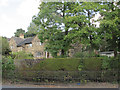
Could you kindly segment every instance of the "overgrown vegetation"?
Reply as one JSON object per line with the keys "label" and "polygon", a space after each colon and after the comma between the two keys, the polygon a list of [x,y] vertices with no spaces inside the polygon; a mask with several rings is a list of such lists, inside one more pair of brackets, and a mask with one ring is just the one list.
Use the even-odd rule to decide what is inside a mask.
{"label": "overgrown vegetation", "polygon": [[31,53],[27,53],[24,51],[19,51],[21,52],[16,52],[11,54],[14,59],[33,59],[33,55]]}
{"label": "overgrown vegetation", "polygon": [[[30,80],[40,82],[46,82],[46,79],[49,82],[53,81],[66,82],[70,81],[75,82],[84,82],[86,80],[92,81],[97,80],[101,82],[105,81],[110,82],[116,81],[117,80],[118,72],[115,70],[119,69],[115,66],[118,66],[117,58],[116,61],[112,58],[104,57],[90,57],[88,58],[83,58],[85,59],[77,58],[56,58],[43,60],[33,64],[34,63],[28,65],[28,63],[26,66],[25,62],[20,65],[22,66],[18,69],[21,70],[17,73],[19,73],[19,78],[26,80]],[[112,62],[114,62],[114,65],[111,67],[110,68]],[[74,79],[77,78],[79,79]],[[109,77],[111,78],[108,78]],[[81,81],[82,80],[84,81]]]}
{"label": "overgrown vegetation", "polygon": [[90,51],[86,51],[82,52],[76,52],[73,56],[73,57],[78,58],[82,58],[95,57],[100,57],[100,55],[95,53],[96,52]]}
{"label": "overgrown vegetation", "polygon": [[[24,67],[23,70],[31,70],[35,71],[33,70],[38,71],[79,71],[78,68],[78,67],[82,62],[83,64],[82,63],[82,67],[83,65],[82,70],[90,70],[92,71],[97,70],[101,70],[102,60],[104,59],[100,58],[92,57],[94,58],[79,59],[81,58],[61,58],[47,59],[44,60],[39,62],[39,63],[34,64],[34,65],[33,67],[29,67],[28,69],[28,67]],[[92,64],[94,65],[91,65]]]}
{"label": "overgrown vegetation", "polygon": [[10,72],[12,71],[16,70],[15,69],[14,61],[11,56],[2,56],[2,61],[1,59],[2,63],[2,77],[9,76],[14,76],[14,72]]}

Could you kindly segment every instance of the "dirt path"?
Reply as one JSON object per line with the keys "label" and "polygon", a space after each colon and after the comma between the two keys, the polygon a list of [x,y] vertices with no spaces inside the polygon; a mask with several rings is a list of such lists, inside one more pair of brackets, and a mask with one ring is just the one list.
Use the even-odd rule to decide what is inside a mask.
{"label": "dirt path", "polygon": [[17,88],[15,87],[20,88],[118,88],[118,84],[104,83],[100,83],[90,82],[86,84],[83,84],[77,85],[77,83],[73,84],[65,84],[65,85],[61,83],[62,84],[50,85],[39,85],[41,84],[36,85],[32,84],[28,83],[30,84],[24,83],[22,84],[16,83],[17,84],[13,83],[14,84],[9,83],[5,83],[1,84],[3,85],[3,88],[8,87],[15,88],[13,87]]}

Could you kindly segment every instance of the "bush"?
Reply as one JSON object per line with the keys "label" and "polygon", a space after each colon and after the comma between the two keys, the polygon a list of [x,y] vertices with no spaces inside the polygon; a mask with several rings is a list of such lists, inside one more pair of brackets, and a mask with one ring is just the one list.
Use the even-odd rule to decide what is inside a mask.
{"label": "bush", "polygon": [[[101,58],[95,58],[93,57],[91,58],[82,59],[78,58],[56,58],[48,59],[41,61],[38,63],[37,63],[30,67],[25,66],[23,67],[24,66],[20,67],[23,68],[20,70],[24,70],[27,71],[23,73],[23,71],[21,71],[21,74],[27,78],[28,77],[32,77],[30,76],[37,77],[38,75],[42,75],[44,77],[52,77],[56,76],[59,77],[63,77],[62,74],[64,75],[65,72],[69,72],[70,70],[71,74],[71,78],[72,76],[77,77],[79,77],[79,74],[76,72],[89,70],[93,71],[97,70],[101,70],[102,60]],[[36,71],[37,72],[38,70],[39,74],[35,73],[34,72],[34,75],[32,71]],[[54,71],[57,71],[55,74]],[[83,65],[81,64],[83,61]],[[30,71],[32,72],[29,72]],[[81,74],[82,76],[82,73]]]}
{"label": "bush", "polygon": [[77,59],[71,58],[72,59],[62,58],[54,58],[50,59],[46,59],[42,61],[41,61],[33,66],[31,69],[34,70],[49,71],[78,71],[78,66],[80,63],[81,59]]}
{"label": "bush", "polygon": [[102,66],[102,70],[117,70],[115,71],[119,70],[120,64],[120,60],[119,56],[115,58],[113,57],[102,57],[104,58],[103,61]]}
{"label": "bush", "polygon": [[91,71],[100,71],[101,70],[102,62],[102,58],[98,57],[90,57],[92,58],[88,58],[84,59],[84,70]]}
{"label": "bush", "polygon": [[14,61],[11,56],[6,56],[8,57],[2,56],[2,76],[4,77],[13,76],[13,73],[11,71],[15,70],[15,68]]}
{"label": "bush", "polygon": [[[53,80],[54,81],[63,81],[70,80],[74,81],[83,80],[89,80],[91,81],[98,80],[100,81],[108,80],[107,77],[112,77],[114,74],[112,76],[111,72],[104,72],[104,74],[101,70],[103,66],[102,67],[103,61],[107,60],[104,58],[106,57],[92,57],[88,58],[83,58],[85,59],[77,58],[54,58],[42,60],[33,64],[33,62],[31,67],[26,66],[28,65],[24,65],[22,66],[21,64],[21,69],[19,70],[22,70],[18,72],[19,74],[19,78],[24,78],[25,80],[42,81],[46,81],[48,82]],[[103,78],[105,77],[105,79],[103,80],[101,79]],[[23,63],[25,64],[24,61]]]}
{"label": "bush", "polygon": [[14,61],[11,56],[6,56],[8,57],[2,56],[2,71],[5,72],[3,71],[14,70],[15,69],[14,62]]}
{"label": "bush", "polygon": [[85,70],[83,71],[90,70],[92,71],[101,70],[102,64],[102,60],[104,60],[100,57],[92,57],[90,58],[86,58],[82,59],[78,58],[53,58],[49,59],[41,60],[38,62],[33,64],[33,62],[31,67],[27,67],[27,66],[26,64],[26,68],[24,64],[24,68],[22,67],[20,68],[23,68],[23,70],[31,70],[35,71],[33,70],[37,71],[35,70],[40,71],[80,71]]}
{"label": "bush", "polygon": [[12,54],[12,57],[15,59],[33,59],[33,55],[31,53],[27,53],[23,51],[19,52],[17,52]]}
{"label": "bush", "polygon": [[101,55],[94,53],[96,52],[83,51],[85,52],[78,52],[73,55],[73,57],[77,58],[81,58],[92,57],[99,57]]}

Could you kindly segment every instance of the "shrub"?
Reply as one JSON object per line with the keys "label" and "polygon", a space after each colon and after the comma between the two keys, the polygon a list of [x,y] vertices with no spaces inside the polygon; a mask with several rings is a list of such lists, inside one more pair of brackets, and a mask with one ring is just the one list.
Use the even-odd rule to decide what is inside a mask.
{"label": "shrub", "polygon": [[[34,64],[30,67],[27,67],[27,65],[21,66],[21,71],[19,71],[19,75],[20,75],[19,77],[23,78],[24,76],[25,80],[46,81],[48,81],[48,82],[53,80],[54,81],[63,81],[70,80],[75,81],[73,80],[78,81],[79,77],[81,81],[82,80],[90,80],[92,81],[97,80],[102,81],[102,79],[104,76],[107,81],[109,79],[106,79],[106,77],[110,76],[114,76],[109,72],[105,73],[107,72],[102,73],[101,69],[103,66],[102,67],[103,62],[101,62],[106,60],[105,57],[92,57],[88,58],[80,59],[82,58],[56,58],[46,59],[38,62]],[[77,78],[78,78],[78,79],[74,79]]]}
{"label": "shrub", "polygon": [[111,58],[110,58],[106,56],[107,57],[103,56],[102,59],[103,57],[102,66],[102,70],[110,70],[110,66],[111,68],[110,64]]}
{"label": "shrub", "polygon": [[8,57],[2,56],[2,76],[4,77],[13,76],[13,72],[11,71],[15,70],[14,60],[13,60],[11,56],[6,56]]}
{"label": "shrub", "polygon": [[91,58],[86,58],[82,59],[78,58],[54,58],[42,60],[34,64],[32,62],[32,66],[31,67],[27,67],[27,64],[26,66],[24,65],[26,67],[20,67],[24,69],[22,70],[31,70],[35,71],[33,70],[37,71],[35,70],[40,71],[80,71],[85,70],[83,71],[90,70],[94,70],[92,71],[97,70],[101,70],[102,64],[102,58],[100,57],[89,57]]}
{"label": "shrub", "polygon": [[102,69],[105,70],[118,70],[120,66],[120,61],[119,56],[115,58],[113,57],[103,57]]}
{"label": "shrub", "polygon": [[39,70],[50,71],[78,71],[78,65],[80,64],[80,60],[82,59],[78,59],[70,58],[71,59],[67,58],[55,58],[57,59],[53,58],[55,59],[51,58],[53,59],[47,59],[43,61],[40,61],[40,63],[38,63],[31,69],[35,70]]}
{"label": "shrub", "polygon": [[99,57],[101,55],[94,53],[96,52],[91,51],[93,52],[85,51],[83,52],[78,52],[73,55],[73,57],[77,58],[81,58],[92,57]]}
{"label": "shrub", "polygon": [[84,59],[84,63],[83,61],[84,65],[84,70],[93,71],[97,71],[101,70],[102,62],[102,58],[98,57],[90,57],[92,58],[88,58]]}
{"label": "shrub", "polygon": [[8,57],[2,56],[2,71],[14,70],[15,69],[14,62],[14,61],[11,56],[6,56]]}
{"label": "shrub", "polygon": [[15,59],[33,59],[33,55],[31,53],[27,53],[23,51],[19,52],[17,52],[12,54],[12,55],[14,58]]}

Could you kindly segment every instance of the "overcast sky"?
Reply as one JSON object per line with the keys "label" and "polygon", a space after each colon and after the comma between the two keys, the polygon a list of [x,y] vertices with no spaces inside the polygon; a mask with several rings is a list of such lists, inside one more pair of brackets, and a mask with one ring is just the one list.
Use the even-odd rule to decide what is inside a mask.
{"label": "overcast sky", "polygon": [[0,36],[5,36],[11,38],[9,37],[14,36],[14,32],[17,31],[15,30],[21,28],[25,30],[26,32],[27,30],[28,25],[29,27],[31,20],[32,22],[32,16],[37,14],[39,11],[38,6],[39,8],[40,0],[0,0]]}
{"label": "overcast sky", "polygon": [[[5,36],[9,38],[13,36],[14,36],[14,32],[17,31],[15,30],[21,28],[25,30],[26,32],[27,30],[28,25],[29,27],[31,20],[32,22],[32,16],[38,14],[39,10],[38,8],[40,3],[40,0],[0,0],[0,36]],[[99,14],[98,14],[94,17],[97,18],[99,17]],[[97,24],[98,27],[99,23],[97,22],[98,23],[94,23]]]}

